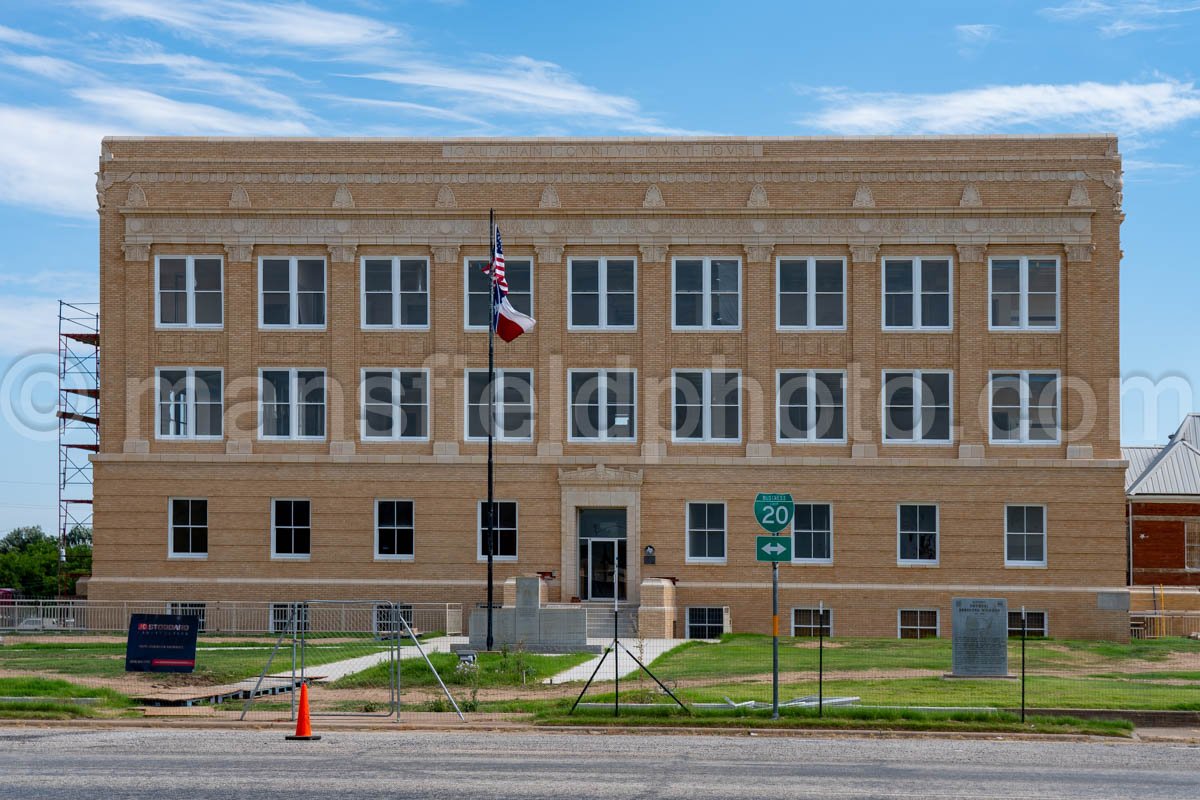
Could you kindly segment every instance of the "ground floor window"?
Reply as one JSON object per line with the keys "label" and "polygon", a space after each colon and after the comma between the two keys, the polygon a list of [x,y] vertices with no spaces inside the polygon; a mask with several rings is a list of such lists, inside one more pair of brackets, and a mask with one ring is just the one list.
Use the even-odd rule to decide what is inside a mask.
{"label": "ground floor window", "polygon": [[270,632],[274,633],[309,630],[309,608],[307,603],[271,603]]}
{"label": "ground floor window", "polygon": [[202,602],[172,602],[168,604],[168,613],[177,616],[192,616],[198,618],[198,629],[201,633],[206,631],[206,622],[205,618],[206,604]]}
{"label": "ground floor window", "polygon": [[719,639],[724,631],[724,607],[693,607],[687,609],[687,639]]}
{"label": "ground floor window", "polygon": [[311,553],[311,508],[310,501],[306,499],[274,499],[272,510],[272,558],[308,558]]}
{"label": "ground floor window", "polygon": [[199,498],[171,498],[169,502],[170,506],[170,525],[169,556],[185,558],[204,558],[208,552],[208,528],[207,499]]}
{"label": "ground floor window", "polygon": [[827,637],[831,636],[831,609],[809,608],[793,608],[793,617],[792,636],[797,637],[817,637],[821,635]]}
{"label": "ground floor window", "polygon": [[1185,567],[1188,569],[1200,570],[1200,522],[1190,522],[1185,524]]}
{"label": "ground floor window", "polygon": [[375,554],[377,559],[411,560],[414,556],[414,502],[409,500],[376,500],[376,549]]}
{"label": "ground floor window", "polygon": [[[1026,611],[1026,634],[1027,638],[1038,637],[1047,637],[1047,615],[1045,611]],[[1022,632],[1022,626],[1021,611],[1008,611],[1008,636],[1019,638]]]}
{"label": "ground floor window", "polygon": [[[494,531],[495,539],[493,554],[495,559],[516,560],[518,556],[518,507],[516,501],[494,501],[495,511]],[[478,558],[487,559],[488,524],[487,501],[480,501],[478,509],[479,528],[478,533]]]}
{"label": "ground floor window", "polygon": [[938,620],[939,612],[935,609],[900,609],[899,614],[899,631],[898,635],[900,639],[938,638]]}

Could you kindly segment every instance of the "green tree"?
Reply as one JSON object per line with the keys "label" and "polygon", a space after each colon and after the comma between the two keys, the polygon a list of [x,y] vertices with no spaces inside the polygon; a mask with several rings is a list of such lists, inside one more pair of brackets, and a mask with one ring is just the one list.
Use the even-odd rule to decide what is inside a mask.
{"label": "green tree", "polygon": [[[27,596],[52,596],[59,593],[59,543],[37,526],[16,528],[0,540],[0,587],[12,588]],[[78,526],[68,534],[64,568],[66,574],[90,574],[92,553],[90,528]]]}

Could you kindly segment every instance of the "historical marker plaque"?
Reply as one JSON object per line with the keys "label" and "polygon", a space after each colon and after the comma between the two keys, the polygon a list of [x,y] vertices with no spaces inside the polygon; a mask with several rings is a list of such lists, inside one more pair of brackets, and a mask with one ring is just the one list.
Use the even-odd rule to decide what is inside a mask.
{"label": "historical marker plaque", "polygon": [[952,673],[954,677],[1008,677],[1008,618],[1007,601],[1003,599],[973,598],[954,598],[953,603],[952,642]]}

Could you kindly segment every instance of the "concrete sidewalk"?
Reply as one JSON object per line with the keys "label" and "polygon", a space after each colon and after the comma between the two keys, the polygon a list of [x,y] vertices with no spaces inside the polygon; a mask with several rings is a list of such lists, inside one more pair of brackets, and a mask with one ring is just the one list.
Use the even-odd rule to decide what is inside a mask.
{"label": "concrete sidewalk", "polygon": [[[559,684],[571,682],[583,682],[588,680],[603,659],[603,664],[594,679],[601,681],[613,681],[618,667],[622,678],[633,674],[639,670],[637,663],[623,650],[618,648],[619,655],[615,658],[613,653],[608,654],[607,659],[603,654],[543,680],[544,684]],[[646,664],[687,641],[683,639],[649,639],[644,641],[644,647],[639,649],[637,639],[622,643],[640,660]],[[588,639],[588,644],[606,647],[612,643],[612,639]]]}

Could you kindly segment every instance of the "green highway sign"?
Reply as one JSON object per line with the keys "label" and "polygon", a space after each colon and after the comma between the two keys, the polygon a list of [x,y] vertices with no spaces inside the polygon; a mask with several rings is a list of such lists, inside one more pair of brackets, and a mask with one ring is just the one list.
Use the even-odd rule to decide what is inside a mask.
{"label": "green highway sign", "polygon": [[790,562],[792,557],[792,542],[791,537],[773,536],[760,536],[756,536],[756,561],[761,562]]}
{"label": "green highway sign", "polygon": [[792,524],[794,506],[792,496],[788,494],[780,494],[758,493],[755,499],[754,506],[755,517],[758,523],[763,529],[773,534],[781,532]]}

